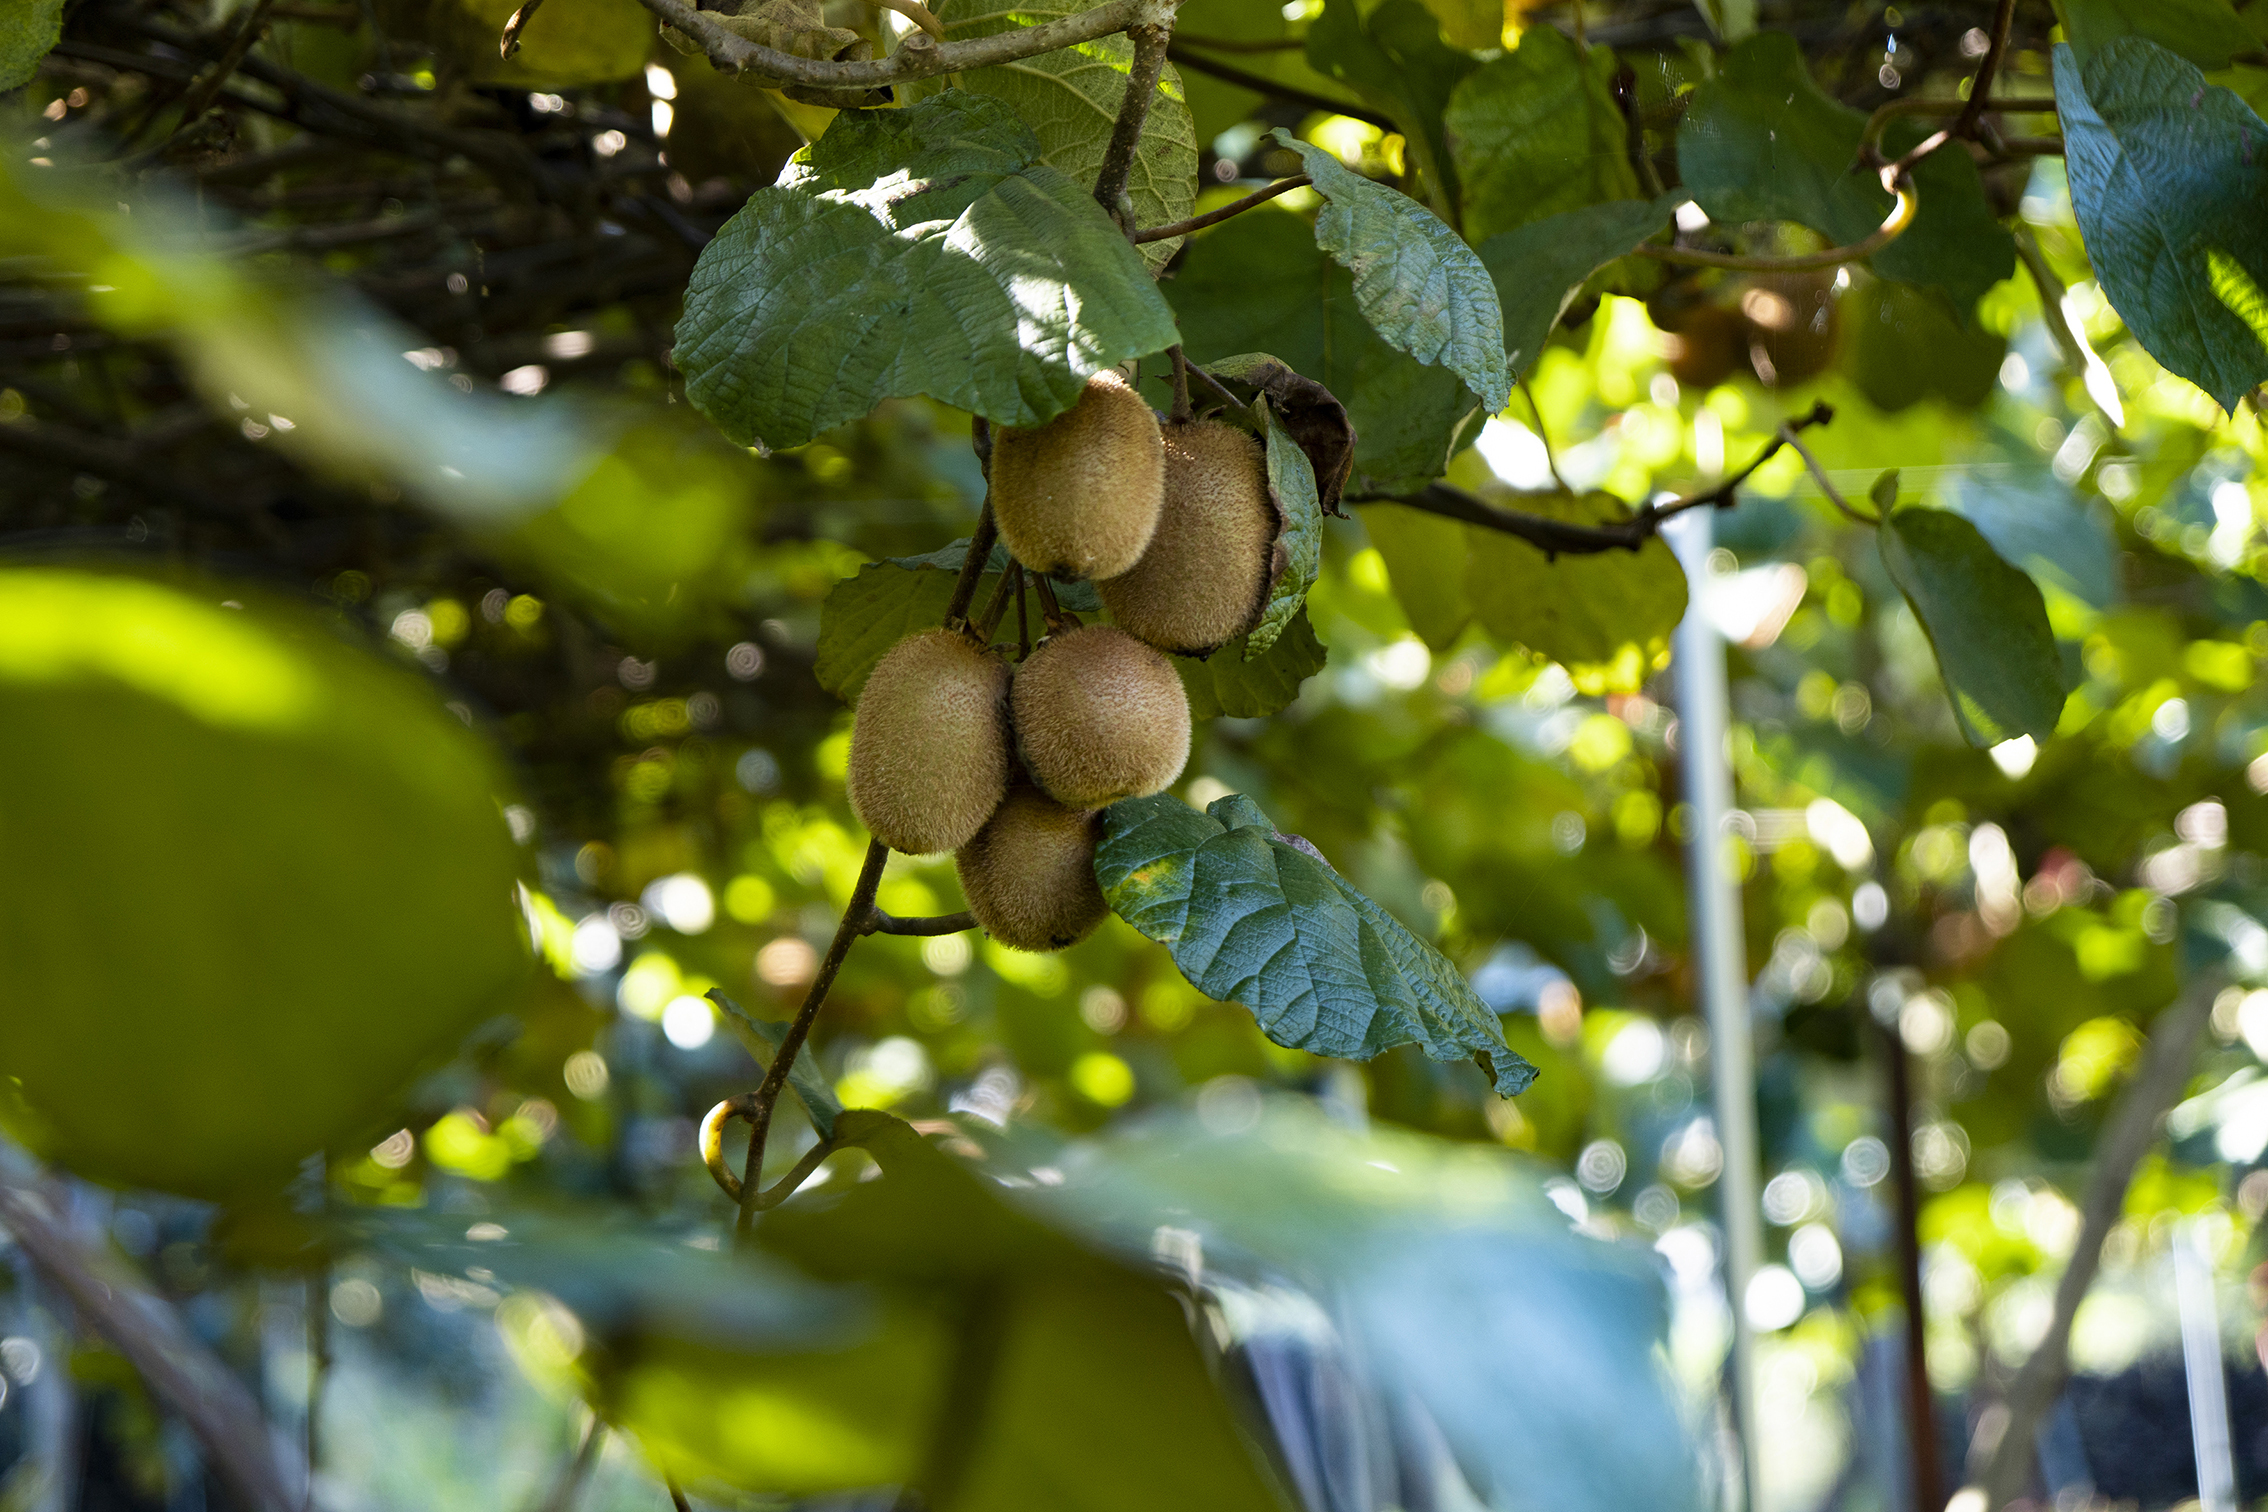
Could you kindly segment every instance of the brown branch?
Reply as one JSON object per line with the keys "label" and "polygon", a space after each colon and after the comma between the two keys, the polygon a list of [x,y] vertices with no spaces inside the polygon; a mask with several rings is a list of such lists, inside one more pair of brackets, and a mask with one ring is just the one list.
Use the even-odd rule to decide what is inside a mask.
{"label": "brown branch", "polygon": [[719,71],[729,74],[747,73],[764,80],[832,88],[872,88],[982,67],[999,65],[1078,45],[1170,17],[1172,9],[1161,0],[1109,0],[1095,8],[1037,26],[1018,28],[964,41],[939,43],[926,32],[909,35],[886,59],[852,62],[797,57],[747,40],[683,0],[639,0],[650,11],[695,42]]}
{"label": "brown branch", "polygon": [[1951,129],[1954,135],[1966,138],[1974,136],[1979,118],[1986,108],[1991,87],[2006,51],[2012,27],[2015,0],[1999,0],[1987,48],[1971,86],[1969,99]]}
{"label": "brown branch", "polygon": [[224,51],[211,68],[193,83],[183,98],[177,131],[189,127],[209,108],[227,80],[238,68],[257,39],[267,20],[273,0],[256,0],[237,24]]}
{"label": "brown branch", "polygon": [[1832,421],[1833,410],[1822,401],[1805,415],[1782,425],[1772,440],[1738,472],[1706,490],[1661,504],[1642,504],[1628,519],[1610,525],[1586,526],[1546,516],[1501,508],[1459,488],[1437,482],[1410,494],[1348,493],[1344,501],[1355,504],[1395,503],[1516,536],[1551,555],[1584,555],[1616,550],[1637,551],[1658,533],[1661,522],[1687,510],[1704,506],[1727,508],[1737,504],[1737,489],[1783,446],[1797,445],[1796,432]]}
{"label": "brown branch", "polygon": [[1094,197],[1132,240],[1136,238],[1132,207],[1125,202],[1127,186],[1146,121],[1165,67],[1172,30],[1172,12],[1168,9],[1163,20],[1133,27],[1127,32],[1134,47],[1125,89],[1094,187]]}
{"label": "brown branch", "polygon": [[81,1243],[56,1216],[43,1193],[0,1174],[0,1221],[37,1268],[68,1298],[81,1323],[109,1342],[131,1365],[158,1401],[185,1424],[201,1445],[207,1464],[245,1505],[259,1512],[300,1512],[300,1503],[283,1484],[266,1420],[246,1387],[183,1325],[175,1311],[111,1256]]}
{"label": "brown branch", "polygon": [[1312,184],[1311,176],[1299,174],[1273,183],[1215,211],[1166,226],[1142,229],[1132,237],[1136,244],[1145,244],[1190,234],[1230,219],[1292,190]]}
{"label": "brown branch", "polygon": [[966,911],[948,915],[912,918],[893,916],[878,908],[873,908],[860,934],[865,935],[878,933],[899,936],[929,937],[957,933],[976,927],[973,915]]}
{"label": "brown branch", "polygon": [[[1904,160],[1883,170],[1885,185],[1895,197],[1895,203],[1880,228],[1859,242],[1814,253],[1779,257],[1718,253],[1678,247],[1640,244],[1634,254],[1679,265],[1763,272],[1793,272],[1823,269],[1863,259],[1884,248],[1907,230],[1918,211],[1918,199],[1909,177],[1900,177],[1892,184],[1893,170],[1900,174],[1912,161]],[[1945,138],[1942,132],[1929,145],[1932,149]],[[1908,158],[1918,161],[1919,150]]]}
{"label": "brown branch", "polygon": [[1193,412],[1189,392],[1189,365],[1182,345],[1177,343],[1168,349],[1171,366],[1172,402],[1169,417],[1172,424],[1186,425],[1193,419]]}
{"label": "brown branch", "polygon": [[2151,1033],[2140,1068],[2119,1099],[2096,1142],[2094,1170],[2084,1200],[2079,1238],[2057,1287],[2051,1324],[2044,1338],[2018,1372],[2007,1393],[2005,1417],[1990,1415],[2005,1424],[1996,1444],[1972,1444],[1971,1463],[1986,1455],[1981,1482],[1991,1508],[2001,1508],[2022,1492],[2031,1472],[2036,1431],[2063,1389],[2069,1371],[2069,1338],[2073,1320],[2098,1270],[2103,1244],[2120,1217],[2133,1171],[2155,1139],[2159,1122],[2184,1089],[2222,979],[2208,972],[2192,982],[2184,995],[2162,1012]]}
{"label": "brown branch", "polygon": [[1280,100],[1367,122],[1389,132],[1400,132],[1404,129],[1392,116],[1363,106],[1293,86],[1203,56],[1183,44],[1195,39],[1180,38],[1168,47],[1168,59],[1180,67]]}
{"label": "brown branch", "polygon": [[970,543],[943,621],[947,628],[965,628],[967,613],[997,537],[997,529],[988,493]]}
{"label": "brown branch", "polygon": [[969,625],[968,630],[971,639],[986,647],[990,645],[1012,594],[1021,596],[1024,579],[1024,568],[1021,562],[1011,560],[1007,569],[1000,575],[993,594],[984,608]]}
{"label": "brown branch", "polygon": [[750,1143],[744,1167],[736,1232],[746,1243],[761,1194],[758,1182],[769,1126],[789,1070],[803,1047],[843,961],[872,908],[888,849],[878,840],[870,840],[861,871],[834,938],[803,1003],[776,1050],[771,1063],[745,1114],[751,1125]]}

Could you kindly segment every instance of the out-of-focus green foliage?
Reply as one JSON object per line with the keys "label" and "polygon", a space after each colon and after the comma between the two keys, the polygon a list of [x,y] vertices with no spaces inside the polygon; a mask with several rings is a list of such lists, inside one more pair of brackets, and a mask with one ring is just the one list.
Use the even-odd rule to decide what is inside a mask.
{"label": "out-of-focus green foliage", "polygon": [[255,1192],[289,1174],[305,1155],[360,1133],[419,1065],[447,1054],[473,1025],[502,1006],[526,959],[511,900],[516,859],[499,810],[498,773],[486,750],[416,680],[348,648],[318,619],[263,599],[221,602],[213,585],[21,567],[0,574],[0,776],[10,796],[0,827],[9,856],[0,930],[13,1007],[0,1025],[0,1112],[17,1138],[88,1176],[209,1197]]}

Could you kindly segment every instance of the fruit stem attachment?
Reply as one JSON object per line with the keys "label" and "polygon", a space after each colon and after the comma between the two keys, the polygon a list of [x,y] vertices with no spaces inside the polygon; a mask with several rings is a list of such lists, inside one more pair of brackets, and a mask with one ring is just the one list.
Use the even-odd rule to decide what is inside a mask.
{"label": "fruit stem attachment", "polygon": [[1052,584],[1046,575],[1034,573],[1033,577],[1041,602],[1044,623],[1047,631],[1051,635],[1065,628],[1076,628],[1081,622],[1061,609],[1054,592]]}
{"label": "fruit stem attachment", "polygon": [[943,623],[946,628],[965,630],[967,613],[997,537],[996,528],[989,492],[972,535]]}
{"label": "fruit stem attachment", "polygon": [[1169,419],[1176,425],[1187,424],[1194,418],[1189,393],[1189,368],[1182,345],[1176,343],[1168,349],[1172,370],[1173,399]]}
{"label": "fruit stem attachment", "polygon": [[991,644],[1011,593],[1021,598],[1024,570],[1023,563],[1011,560],[1008,570],[1003,572],[986,607],[969,627],[968,634],[983,647]]}
{"label": "fruit stem attachment", "polygon": [[[739,1204],[746,1189],[742,1178],[734,1174],[725,1158],[722,1143],[723,1128],[735,1117],[749,1118],[753,1124],[755,1094],[743,1093],[722,1101],[709,1111],[699,1133],[704,1166],[729,1199]],[[823,1138],[772,1188],[758,1192],[753,1206],[758,1210],[769,1210],[794,1192],[839,1145]]]}
{"label": "fruit stem attachment", "polygon": [[750,1142],[741,1179],[736,1243],[746,1244],[763,1194],[758,1183],[769,1126],[790,1069],[804,1045],[842,963],[872,911],[888,849],[879,840],[870,840],[859,877],[834,937],[800,1009],[777,1048],[763,1081],[750,1097],[744,1113],[751,1125]]}
{"label": "fruit stem attachment", "polygon": [[1293,190],[1310,185],[1313,181],[1309,175],[1300,174],[1281,179],[1212,212],[1168,225],[1142,229],[1135,234],[1133,240],[1138,245],[1184,236],[1223,222]]}
{"label": "fruit stem attachment", "polygon": [[1138,145],[1165,66],[1172,32],[1172,12],[1168,10],[1161,21],[1126,28],[1134,50],[1122,100],[1095,184],[1094,197],[1132,241],[1137,233],[1129,207],[1123,205]]}

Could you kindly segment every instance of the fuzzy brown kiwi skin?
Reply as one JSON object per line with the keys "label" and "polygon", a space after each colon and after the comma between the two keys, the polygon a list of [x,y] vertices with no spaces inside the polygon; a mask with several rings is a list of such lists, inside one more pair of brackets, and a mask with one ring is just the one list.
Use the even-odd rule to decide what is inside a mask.
{"label": "fuzzy brown kiwi skin", "polygon": [[914,855],[954,851],[969,841],[993,814],[1005,794],[1009,768],[1009,737],[1005,711],[1010,672],[1001,657],[982,651],[957,632],[933,628],[904,638],[877,663],[861,691],[854,721],[847,779],[848,798],[861,821],[885,846]]}
{"label": "fuzzy brown kiwi skin", "polygon": [[1108,578],[1133,568],[1151,541],[1162,507],[1164,457],[1160,426],[1146,402],[1112,370],[1092,377],[1076,406],[1036,429],[1004,427],[995,435],[990,474],[991,503],[1000,535],[1014,556],[1030,570],[1066,579]]}
{"label": "fuzzy brown kiwi skin", "polygon": [[1017,669],[1011,691],[1011,715],[1019,752],[1034,781],[1057,801],[1073,808],[1099,808],[1126,798],[1152,795],[1173,783],[1188,762],[1192,719],[1179,675],[1162,654],[1125,631],[1111,626],[1084,626],[1053,634]]}
{"label": "fuzzy brown kiwi skin", "polygon": [[1094,875],[1094,858],[1101,831],[1100,812],[1067,808],[1032,786],[1014,786],[990,821],[954,857],[969,912],[993,939],[1016,950],[1043,952],[1064,949],[1089,935],[1109,912]]}
{"label": "fuzzy brown kiwi skin", "polygon": [[1155,647],[1183,655],[1205,655],[1250,629],[1264,611],[1279,520],[1269,489],[1264,445],[1244,429],[1211,419],[1165,426],[1164,504],[1158,528],[1141,560],[1130,570],[1096,586],[1115,623]]}

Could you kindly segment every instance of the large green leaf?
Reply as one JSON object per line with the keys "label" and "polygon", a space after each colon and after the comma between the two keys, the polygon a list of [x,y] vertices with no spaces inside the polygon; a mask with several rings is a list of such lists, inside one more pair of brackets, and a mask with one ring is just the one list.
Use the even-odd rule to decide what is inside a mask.
{"label": "large green leaf", "polygon": [[1331,152],[1278,129],[1277,140],[1298,153],[1325,203],[1314,225],[1318,245],[1352,273],[1355,299],[1364,316],[1387,343],[1424,364],[1450,368],[1493,412],[1509,401],[1510,379],[1505,362],[1502,315],[1493,283],[1478,256],[1448,225],[1409,196],[1347,170]]}
{"label": "large green leaf", "polygon": [[1188,359],[1204,365],[1238,354],[1268,351],[1342,400],[1358,434],[1354,471],[1384,486],[1419,486],[1442,475],[1479,403],[1452,372],[1420,364],[1385,343],[1358,310],[1350,275],[1323,255],[1303,217],[1263,207],[1193,239],[1174,277],[1163,285],[1181,322]]}
{"label": "large green leaf", "polygon": [[2234,92],[2207,84],[2197,67],[2147,39],[2128,37],[2113,41],[2082,68],[2069,47],[2057,47],[2054,66],[2073,209],[2104,294],[2151,355],[2233,412],[2241,394],[2268,376],[2268,182],[2268,126]]}
{"label": "large green leaf", "polygon": [[2024,734],[2043,740],[2054,733],[2065,701],[2062,666],[2039,589],[2029,576],[2000,557],[1969,520],[1945,510],[1910,507],[1889,514],[1878,532],[1881,558],[1927,633],[1960,726],[1971,743],[1984,748]]}
{"label": "large green leaf", "polygon": [[[1356,91],[1316,71],[1309,63],[1280,7],[1247,0],[1183,0],[1178,9],[1174,43],[1176,50],[1210,60],[1243,75],[1360,109],[1364,101]],[[1253,117],[1266,97],[1258,91],[1225,81],[1195,67],[1186,67],[1182,76],[1200,147],[1208,146],[1224,131]],[[1246,51],[1252,44],[1287,43],[1294,44]]]}
{"label": "large green leaf", "polygon": [[[1812,79],[1792,34],[1760,31],[1727,53],[1717,76],[1698,88],[1678,134],[1679,169],[1687,191],[1713,219],[1732,223],[1781,220],[1796,221],[1843,245],[1860,241],[1880,227],[1893,202],[1874,175],[1854,170],[1865,121],[1863,114],[1829,99]],[[1913,170],[1919,210],[1910,228],[1870,260],[1880,275],[1941,288],[1962,311],[2013,270],[2014,245],[1985,198],[1974,162],[1964,151],[1935,151]],[[1899,153],[1918,141],[1921,127],[1898,122],[1885,137],[1886,150]]]}
{"label": "large green leaf", "polygon": [[926,395],[1005,425],[1036,426],[1073,405],[1091,374],[1124,360],[1161,350],[1177,339],[1170,313],[1135,251],[1084,186],[1041,160],[1041,142],[1001,99],[955,89],[899,111],[848,111],[728,222],[696,262],[677,332],[676,363],[686,374],[688,398],[733,440],[791,446],[868,412],[884,397]]}
{"label": "large green leaf", "polygon": [[[1635,199],[1641,191],[1627,152],[1627,127],[1601,73],[1565,35],[1548,25],[1526,29],[1518,48],[1465,75],[1453,93],[1443,122],[1462,192],[1462,229],[1474,244],[1540,219],[1608,201]],[[1611,69],[1613,58],[1602,50],[1597,56]]]}
{"label": "large green leaf", "polygon": [[[1666,651],[1668,639],[1686,609],[1686,576],[1667,546],[1655,537],[1635,552],[1617,550],[1549,559],[1541,549],[1501,531],[1468,526],[1465,591],[1486,630],[1563,664],[1584,692],[1634,688]],[[1628,519],[1628,505],[1609,493],[1513,495],[1502,500],[1520,510],[1591,526]]]}
{"label": "large green leaf", "polygon": [[1215,1000],[1245,1003],[1269,1038],[1280,1045],[1326,1056],[1366,1061],[1400,1044],[1418,1044],[1434,1060],[1479,1060],[1503,1096],[1516,1095],[1534,1079],[1534,1067],[1506,1046],[1501,1024],[1452,964],[1343,879],[1311,846],[1278,834],[1250,797],[1224,796],[1200,815],[1169,793],[1115,804],[1105,812],[1105,836],[1096,858],[1096,875],[1113,909],[1142,934],[1167,946],[1184,977]]}
{"label": "large green leaf", "polygon": [[[1083,185],[1094,184],[1124,96],[1132,55],[1132,42],[1120,34],[998,66],[954,74],[953,86],[1001,98],[1033,130],[1041,145],[1041,160]],[[1179,75],[1169,64],[1156,89],[1126,187],[1139,225],[1159,226],[1187,219],[1195,198],[1198,143]],[[1006,9],[983,0],[944,0],[932,8],[952,41],[961,41],[1077,15],[1079,5],[1056,3]],[[1162,268],[1182,243],[1175,239],[1146,244],[1142,251],[1154,269]],[[910,87],[908,99],[920,98],[948,87],[941,76]]]}
{"label": "large green leaf", "polygon": [[2263,43],[2247,29],[2227,0],[2060,0],[2059,8],[2067,42],[2082,64],[2123,36],[2144,38],[2180,55],[2203,70],[2227,68],[2235,55],[2261,53]]}
{"label": "large green leaf", "polygon": [[0,0],[0,93],[29,84],[42,60],[60,38],[63,0]]}
{"label": "large green leaf", "polygon": [[1559,318],[1590,276],[1668,225],[1675,206],[1686,197],[1680,190],[1651,201],[1626,199],[1564,211],[1493,236],[1478,245],[1478,253],[1495,282],[1503,315],[1508,366],[1515,374],[1533,367]]}
{"label": "large green leaf", "polygon": [[821,620],[813,673],[822,688],[852,703],[877,662],[906,635],[940,625],[951,602],[959,567],[905,566],[893,561],[869,562],[853,576],[836,584],[821,605]]}
{"label": "large green leaf", "polygon": [[1368,8],[1353,0],[1327,0],[1307,32],[1305,52],[1311,67],[1357,92],[1397,120],[1426,180],[1439,188],[1442,207],[1454,207],[1460,190],[1441,122],[1457,82],[1478,65],[1474,58],[1443,43],[1438,19],[1415,0],[1390,0]]}
{"label": "large green leaf", "polygon": [[0,1012],[0,1122],[40,1153],[89,1178],[219,1199],[280,1189],[311,1153],[360,1140],[422,1066],[447,1056],[482,1019],[503,1010],[527,963],[526,936],[513,896],[518,859],[499,808],[500,775],[484,742],[452,717],[428,683],[349,643],[327,619],[229,583],[168,584],[106,573],[29,566],[0,573],[0,793],[0,849],[15,860],[0,875],[0,942],[9,1008]]}
{"label": "large green leaf", "polygon": [[1202,659],[1178,655],[1169,657],[1183,682],[1193,717],[1200,719],[1219,717],[1256,718],[1277,713],[1297,699],[1302,682],[1326,665],[1326,653],[1302,605],[1264,653],[1248,657],[1245,637],[1238,637]]}
{"label": "large green leaf", "polygon": [[1450,649],[1474,617],[1472,603],[1465,590],[1466,527],[1458,521],[1400,505],[1376,504],[1363,506],[1361,516],[1372,543],[1386,564],[1390,585],[1412,628],[1436,656]]}
{"label": "large green leaf", "polygon": [[1274,550],[1270,597],[1259,622],[1245,635],[1242,660],[1257,660],[1275,644],[1300,612],[1321,565],[1323,524],[1314,471],[1307,453],[1293,437],[1264,395],[1253,401],[1265,430],[1266,464],[1270,490],[1282,519]]}

